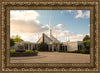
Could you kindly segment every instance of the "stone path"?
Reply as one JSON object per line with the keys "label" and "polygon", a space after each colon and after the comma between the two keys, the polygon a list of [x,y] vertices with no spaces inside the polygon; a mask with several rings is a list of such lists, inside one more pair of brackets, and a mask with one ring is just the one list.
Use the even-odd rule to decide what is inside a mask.
{"label": "stone path", "polygon": [[10,59],[10,63],[90,63],[90,55],[88,54],[82,54],[70,53],[66,53],[52,52],[39,52],[38,56],[22,57],[11,57]]}

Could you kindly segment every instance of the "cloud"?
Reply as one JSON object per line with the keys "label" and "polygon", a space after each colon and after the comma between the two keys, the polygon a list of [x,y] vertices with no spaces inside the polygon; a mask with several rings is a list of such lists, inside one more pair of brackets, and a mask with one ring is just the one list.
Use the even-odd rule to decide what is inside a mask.
{"label": "cloud", "polygon": [[90,18],[90,11],[81,12],[83,11],[81,10],[77,10],[77,14],[76,14],[75,18]]}
{"label": "cloud", "polygon": [[70,36],[69,39],[71,41],[82,41],[85,36],[86,35],[88,34],[75,34],[77,35]]}
{"label": "cloud", "polygon": [[35,12],[37,11],[31,10],[11,10],[10,13],[11,17],[10,15],[11,19],[19,20],[23,20],[24,19],[26,21],[31,20],[35,19],[33,20],[38,19],[36,18],[40,16],[39,13]]}
{"label": "cloud", "polygon": [[69,10],[67,11],[71,13],[72,11],[73,10]]}
{"label": "cloud", "polygon": [[48,26],[48,25],[43,26],[40,22],[40,21],[36,19],[40,16],[39,13],[35,12],[37,11],[31,10],[25,10],[23,11],[19,10],[15,11],[17,10],[12,10],[10,14],[11,15],[10,24],[11,28],[10,32],[13,33],[21,33],[19,32],[28,33],[40,33],[45,31],[49,29]]}
{"label": "cloud", "polygon": [[[89,35],[91,34],[79,34],[72,32],[71,32],[67,30],[61,31],[63,30],[53,30],[53,35],[63,42],[66,42],[66,37],[67,39],[67,40],[74,41],[82,41],[85,36],[85,35]],[[69,40],[68,38],[69,36]]]}
{"label": "cloud", "polygon": [[87,10],[83,12],[83,10],[66,10],[66,12],[68,12],[74,15],[76,19],[77,18],[90,18],[90,12],[91,11]]}
{"label": "cloud", "polygon": [[69,12],[70,13],[74,10],[63,10],[59,12],[62,14],[65,12]]}
{"label": "cloud", "polygon": [[63,14],[65,12],[69,12],[71,14],[75,16],[75,18],[90,18],[90,11],[88,10],[87,9],[84,13],[83,10],[64,10],[59,13]]}
{"label": "cloud", "polygon": [[57,24],[59,25],[56,25],[55,29],[61,30],[67,27],[62,24]]}

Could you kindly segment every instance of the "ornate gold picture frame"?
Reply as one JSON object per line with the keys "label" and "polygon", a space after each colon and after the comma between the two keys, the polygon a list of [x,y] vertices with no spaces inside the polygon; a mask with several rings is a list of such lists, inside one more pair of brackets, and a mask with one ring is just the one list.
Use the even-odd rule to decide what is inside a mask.
{"label": "ornate gold picture frame", "polygon": [[[99,71],[99,56],[98,51],[100,47],[99,44],[99,23],[100,23],[98,19],[100,19],[99,18],[98,14],[100,13],[98,9],[99,9],[99,0],[93,1],[92,0],[86,1],[86,0],[82,2],[81,0],[73,1],[74,0],[68,1],[62,0],[50,0],[52,1],[36,0],[23,1],[17,0],[8,0],[6,1],[0,1],[0,18],[0,25],[1,25],[0,29],[1,35],[0,39],[1,45],[0,44],[1,50],[0,49],[1,55],[0,54],[1,59],[1,73],[8,72],[6,73],[10,73],[12,71],[17,72],[22,71],[28,73],[26,72],[30,72],[30,73],[34,71],[35,72],[58,72],[56,73],[61,72],[74,72],[78,71],[79,73],[83,72],[87,72],[88,73],[93,71],[95,73]],[[9,51],[10,39],[9,41],[10,35],[10,10],[32,10],[30,9],[37,10],[90,10],[90,25],[91,45],[91,49],[90,53],[91,57],[90,59],[90,63],[83,64],[79,63],[69,63],[51,64],[44,63],[42,64],[26,64],[28,63],[24,64],[10,63],[9,60]]]}

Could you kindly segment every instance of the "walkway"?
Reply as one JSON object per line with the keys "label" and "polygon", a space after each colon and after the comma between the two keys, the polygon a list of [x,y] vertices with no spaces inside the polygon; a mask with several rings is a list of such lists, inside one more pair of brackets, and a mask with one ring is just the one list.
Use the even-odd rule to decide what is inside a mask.
{"label": "walkway", "polygon": [[10,63],[90,63],[90,55],[88,54],[82,54],[70,53],[66,53],[52,52],[39,52],[38,56],[22,57],[11,57],[10,59]]}

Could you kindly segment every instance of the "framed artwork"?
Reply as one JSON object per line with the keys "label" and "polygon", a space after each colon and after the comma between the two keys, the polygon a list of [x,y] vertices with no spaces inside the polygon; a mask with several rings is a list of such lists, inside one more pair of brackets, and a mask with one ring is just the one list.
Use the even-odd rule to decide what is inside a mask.
{"label": "framed artwork", "polygon": [[1,25],[0,30],[1,35],[0,38],[1,46],[0,44],[1,50],[0,49],[1,55],[0,54],[1,59],[0,66],[1,70],[1,73],[13,73],[21,72],[25,73],[29,72],[30,73],[37,72],[41,72],[46,73],[44,72],[61,73],[67,72],[74,73],[72,72],[79,73],[84,73],[82,72],[89,73],[99,73],[99,47],[100,49],[99,42],[99,14],[100,12],[99,7],[99,0],[94,1],[92,0],[83,0],[85,1],[79,0],[75,1],[71,0],[70,1],[66,0],[47,0],[49,1],[43,0],[24,0],[26,1],[18,0],[6,0],[4,1],[0,1],[0,23]]}

